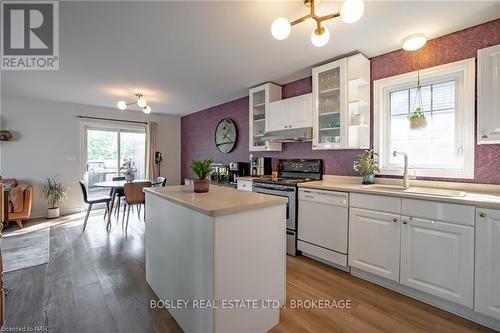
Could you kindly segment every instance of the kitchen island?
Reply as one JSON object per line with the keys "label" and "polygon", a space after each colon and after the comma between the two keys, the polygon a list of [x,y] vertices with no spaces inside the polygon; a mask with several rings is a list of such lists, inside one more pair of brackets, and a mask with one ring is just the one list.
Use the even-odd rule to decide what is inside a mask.
{"label": "kitchen island", "polygon": [[279,310],[285,299],[286,260],[285,247],[286,223],[286,198],[247,192],[211,185],[209,193],[193,193],[192,186],[170,186],[146,189],[146,225],[145,229],[146,257],[146,280],[161,301],[151,305],[166,307],[185,332],[266,332],[279,322]]}

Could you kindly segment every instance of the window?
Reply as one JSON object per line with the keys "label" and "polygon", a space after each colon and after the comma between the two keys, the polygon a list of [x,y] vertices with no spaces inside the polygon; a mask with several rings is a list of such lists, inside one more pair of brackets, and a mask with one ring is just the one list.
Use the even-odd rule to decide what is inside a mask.
{"label": "window", "polygon": [[110,181],[113,177],[122,176],[120,167],[123,163],[125,158],[133,160],[137,170],[134,175],[138,179],[145,179],[146,169],[146,132],[144,126],[117,126],[113,124],[85,123],[83,126],[83,141],[84,145],[83,158],[83,168],[84,172],[83,179],[87,182],[88,190],[93,193],[100,194],[104,194],[109,193],[109,190],[94,186],[95,182]]}
{"label": "window", "polygon": [[419,176],[455,178],[474,178],[474,59],[469,59],[420,71],[422,105],[422,110],[427,120],[427,127],[420,129],[410,129],[408,115],[421,105],[416,95],[417,72],[410,73],[374,81],[374,146],[379,155],[381,174],[402,175],[403,161],[400,156],[393,157],[392,152],[396,150],[406,152],[409,157],[409,165],[412,174]]}

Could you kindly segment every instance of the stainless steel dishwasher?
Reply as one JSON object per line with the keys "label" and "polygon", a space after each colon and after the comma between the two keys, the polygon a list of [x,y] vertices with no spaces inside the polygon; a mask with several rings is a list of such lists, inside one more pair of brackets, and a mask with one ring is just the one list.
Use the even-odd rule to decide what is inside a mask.
{"label": "stainless steel dishwasher", "polygon": [[349,193],[324,190],[310,189],[300,188],[298,198],[298,248],[303,254],[312,256],[323,260],[345,269],[347,269],[348,242],[348,205]]}

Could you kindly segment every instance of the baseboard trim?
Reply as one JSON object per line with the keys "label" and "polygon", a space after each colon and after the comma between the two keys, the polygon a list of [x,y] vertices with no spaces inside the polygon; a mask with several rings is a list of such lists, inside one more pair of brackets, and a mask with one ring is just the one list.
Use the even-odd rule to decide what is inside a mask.
{"label": "baseboard trim", "polygon": [[[73,214],[83,212],[85,208],[81,207],[75,207],[71,208],[60,209],[60,214],[61,216]],[[30,218],[30,220],[32,219],[43,218],[47,218],[47,210],[42,210],[44,211],[32,211]]]}
{"label": "baseboard trim", "polygon": [[467,307],[450,302],[429,294],[415,290],[409,287],[401,285],[397,282],[386,279],[363,271],[353,267],[351,267],[351,275],[355,276],[404,295],[430,305],[471,321],[500,332],[500,321],[478,313]]}

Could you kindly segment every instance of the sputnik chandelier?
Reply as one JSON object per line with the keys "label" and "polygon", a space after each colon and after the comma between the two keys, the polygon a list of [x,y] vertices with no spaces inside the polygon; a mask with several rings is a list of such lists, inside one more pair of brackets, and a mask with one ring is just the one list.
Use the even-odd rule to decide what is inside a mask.
{"label": "sputnik chandelier", "polygon": [[305,21],[310,18],[316,21],[316,28],[311,35],[311,43],[319,48],[327,44],[330,36],[328,29],[321,24],[323,22],[340,16],[343,21],[347,23],[353,23],[357,21],[362,17],[364,10],[364,4],[363,0],[345,0],[341,8],[341,12],[322,16],[318,16],[315,11],[315,6],[320,0],[304,0],[304,5],[310,8],[310,13],[300,18],[290,22],[285,17],[279,17],[272,23],[271,30],[273,37],[279,40],[283,40],[287,38],[292,28],[290,27]]}
{"label": "sputnik chandelier", "polygon": [[142,109],[143,112],[147,114],[151,113],[151,108],[148,104],[147,100],[145,99],[141,93],[134,94],[136,95],[137,101],[130,102],[128,103],[122,100],[117,103],[117,108],[120,110],[125,110],[128,106],[133,104],[137,104],[138,107]]}

